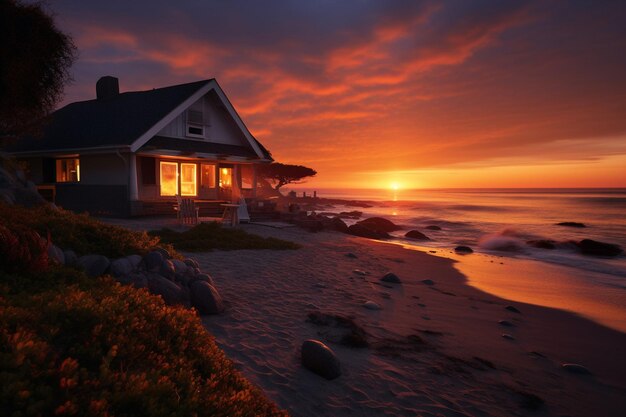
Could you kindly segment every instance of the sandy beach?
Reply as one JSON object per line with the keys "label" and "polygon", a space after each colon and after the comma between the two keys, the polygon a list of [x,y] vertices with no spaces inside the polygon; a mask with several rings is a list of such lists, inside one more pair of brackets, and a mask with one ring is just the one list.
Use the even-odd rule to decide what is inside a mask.
{"label": "sandy beach", "polygon": [[[303,245],[302,249],[289,251],[249,250],[187,254],[198,260],[202,269],[211,273],[227,305],[227,311],[223,315],[202,317],[204,324],[227,354],[250,380],[261,387],[272,400],[295,416],[382,415],[461,416],[619,416],[626,406],[626,334],[568,312],[502,299],[468,285],[468,277],[459,272],[459,262],[439,256],[444,252],[428,253],[333,232],[309,233],[297,228],[280,229],[254,225],[241,225],[248,232],[291,240]],[[305,339],[319,339],[332,348],[342,362],[342,376],[329,382],[301,366],[300,346]],[[339,343],[343,329],[317,325],[306,319],[312,311],[352,318],[367,333],[368,347],[354,348]],[[562,368],[563,363],[581,364],[590,371],[590,375],[572,373]],[[386,272],[394,272],[403,280],[401,284],[385,284],[379,280]],[[516,281],[520,274],[504,263],[501,278]],[[380,304],[380,311],[362,307],[367,300]],[[514,306],[519,312],[509,311],[506,306]],[[512,326],[499,324],[502,319]]]}

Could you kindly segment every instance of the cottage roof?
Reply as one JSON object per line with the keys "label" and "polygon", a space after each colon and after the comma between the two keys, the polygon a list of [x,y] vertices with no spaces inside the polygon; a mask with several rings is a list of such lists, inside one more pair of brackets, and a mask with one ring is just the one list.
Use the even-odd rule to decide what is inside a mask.
{"label": "cottage roof", "polygon": [[[11,145],[7,150],[12,153],[57,152],[103,148],[130,147],[132,151],[136,151],[150,141],[162,126],[182,112],[186,103],[192,102],[212,88],[214,88],[243,130],[251,145],[249,152],[265,159],[271,159],[269,152],[252,136],[232,107],[214,79],[195,82],[143,91],[121,93],[111,97],[71,103],[53,113],[42,138],[24,138]],[[182,146],[189,148],[191,141],[178,140]],[[169,147],[175,146],[177,138],[166,142]],[[206,148],[208,144],[193,140],[199,147]]]}

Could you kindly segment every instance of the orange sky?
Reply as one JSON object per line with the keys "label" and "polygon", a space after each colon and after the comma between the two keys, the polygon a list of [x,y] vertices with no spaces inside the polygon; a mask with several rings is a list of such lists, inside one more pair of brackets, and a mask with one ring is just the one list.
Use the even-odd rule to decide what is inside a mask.
{"label": "orange sky", "polygon": [[151,88],[216,77],[254,135],[268,147],[277,161],[307,165],[320,172],[306,187],[389,187],[394,182],[402,188],[439,187],[626,187],[626,6],[618,2],[481,2],[345,1],[338,4],[294,1],[170,2],[109,2],[53,2],[59,28],[72,34],[81,55],[74,68],[75,83],[68,87],[64,103],[94,98],[96,80],[102,75],[118,76],[122,91]]}

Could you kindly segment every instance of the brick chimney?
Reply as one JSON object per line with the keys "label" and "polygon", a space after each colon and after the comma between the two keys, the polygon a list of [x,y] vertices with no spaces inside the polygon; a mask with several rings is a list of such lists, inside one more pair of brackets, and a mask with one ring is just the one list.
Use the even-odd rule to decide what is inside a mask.
{"label": "brick chimney", "polygon": [[103,76],[97,81],[96,86],[96,92],[98,100],[109,99],[119,95],[119,82],[118,78],[111,76]]}

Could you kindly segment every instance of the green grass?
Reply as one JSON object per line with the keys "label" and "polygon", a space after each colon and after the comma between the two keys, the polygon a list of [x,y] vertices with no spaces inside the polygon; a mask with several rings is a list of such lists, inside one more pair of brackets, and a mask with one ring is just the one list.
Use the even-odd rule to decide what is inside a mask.
{"label": "green grass", "polygon": [[297,249],[301,246],[293,242],[270,237],[266,238],[257,235],[251,234],[239,229],[231,228],[225,228],[215,222],[210,223],[203,223],[183,232],[177,232],[170,229],[163,229],[156,231],[150,231],[148,235],[160,238],[161,242],[172,245],[176,250],[180,250],[192,252],[201,252],[215,250],[262,249],[271,249],[282,250]]}

